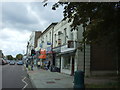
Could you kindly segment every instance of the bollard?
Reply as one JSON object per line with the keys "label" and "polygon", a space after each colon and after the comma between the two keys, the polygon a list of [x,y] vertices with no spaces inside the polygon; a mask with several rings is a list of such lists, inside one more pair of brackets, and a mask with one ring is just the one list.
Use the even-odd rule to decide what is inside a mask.
{"label": "bollard", "polygon": [[74,88],[84,88],[84,72],[82,71],[75,71],[74,80]]}

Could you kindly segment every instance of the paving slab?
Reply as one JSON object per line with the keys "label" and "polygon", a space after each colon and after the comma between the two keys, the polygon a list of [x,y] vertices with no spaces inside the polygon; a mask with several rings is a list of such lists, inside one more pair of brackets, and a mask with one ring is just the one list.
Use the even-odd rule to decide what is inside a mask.
{"label": "paving slab", "polygon": [[51,72],[47,70],[39,69],[39,70],[34,68],[34,71],[27,71],[31,80],[37,89],[38,88],[73,88],[73,76],[68,76],[70,75],[63,74],[56,72]]}

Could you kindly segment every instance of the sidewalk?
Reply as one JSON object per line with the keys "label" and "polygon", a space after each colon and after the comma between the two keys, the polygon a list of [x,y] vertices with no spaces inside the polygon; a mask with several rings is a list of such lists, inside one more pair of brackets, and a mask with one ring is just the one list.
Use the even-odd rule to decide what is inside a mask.
{"label": "sidewalk", "polygon": [[47,70],[39,69],[39,70],[35,67],[34,66],[34,71],[27,71],[27,73],[28,73],[33,85],[34,85],[35,88],[73,88],[73,76],[68,76],[70,75],[63,74],[56,72],[51,72]]}
{"label": "sidewalk", "polygon": [[[32,83],[35,88],[73,88],[73,86],[74,82],[73,84],[74,77],[69,75],[64,74],[56,72],[51,72],[47,70],[39,69],[38,70],[35,66],[34,69],[34,71],[30,71],[28,70],[27,72],[30,78]],[[88,77],[90,78],[85,78],[85,84],[86,88],[102,88],[111,86],[108,84],[112,83],[116,83],[115,79],[118,77]]]}

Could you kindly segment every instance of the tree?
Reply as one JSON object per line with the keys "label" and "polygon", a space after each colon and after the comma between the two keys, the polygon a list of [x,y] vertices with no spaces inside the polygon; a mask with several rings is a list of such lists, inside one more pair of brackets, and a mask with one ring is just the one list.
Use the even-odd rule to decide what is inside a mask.
{"label": "tree", "polygon": [[23,56],[22,54],[17,54],[16,57],[16,59],[21,60],[22,60]]}
{"label": "tree", "polygon": [[[61,5],[64,5],[64,12],[63,10],[64,15],[64,19],[69,19],[69,21],[70,23],[73,19],[73,23],[71,24],[72,30],[77,29],[78,29],[78,26],[82,24],[86,27],[86,31],[83,34],[85,41],[90,43],[91,42],[95,42],[99,41],[104,38],[106,36],[108,36],[109,41],[113,41],[109,43],[113,43],[120,46],[120,28],[120,2],[106,2],[108,3],[102,2],[95,2],[97,3],[89,2],[59,2],[54,4],[52,9],[55,10]],[[101,38],[102,36],[103,38]]]}
{"label": "tree", "polygon": [[9,60],[13,60],[13,59],[12,55],[8,55],[5,57]]}
{"label": "tree", "polygon": [[[58,2],[53,5],[52,9],[55,10],[61,5],[64,7],[64,11],[63,12],[64,16],[64,20],[68,18],[68,22],[71,22],[72,20],[71,28],[72,26],[72,30],[78,29],[78,26],[82,24],[85,29],[85,32],[83,32],[83,37],[84,35],[83,42],[83,43],[87,43],[91,44],[95,43],[99,43],[103,40],[105,40],[107,44],[105,45],[116,46],[111,49],[114,49],[116,52],[116,54],[118,66],[119,69],[119,65],[120,47],[120,14],[120,2],[83,2]],[[47,5],[46,3],[45,6]]]}
{"label": "tree", "polygon": [[15,59],[17,58],[13,57],[14,60],[17,60]]}

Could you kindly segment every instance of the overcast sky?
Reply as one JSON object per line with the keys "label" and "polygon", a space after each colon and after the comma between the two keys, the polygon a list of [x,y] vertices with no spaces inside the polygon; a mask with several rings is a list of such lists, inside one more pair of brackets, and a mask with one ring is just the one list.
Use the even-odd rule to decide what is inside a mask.
{"label": "overcast sky", "polygon": [[37,30],[42,31],[46,29],[52,22],[58,22],[62,20],[63,18],[63,7],[61,7],[58,9],[54,11],[51,8],[53,4],[53,1],[52,3],[48,3],[47,7],[43,7],[43,3],[41,2],[22,2],[0,2],[0,13],[3,13],[1,14],[0,15],[0,50],[2,50],[5,56],[6,55],[11,55],[16,56],[16,54],[22,53],[22,54],[26,52],[26,48],[27,42],[32,31],[36,31]]}

